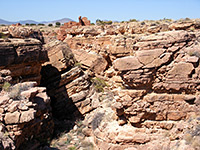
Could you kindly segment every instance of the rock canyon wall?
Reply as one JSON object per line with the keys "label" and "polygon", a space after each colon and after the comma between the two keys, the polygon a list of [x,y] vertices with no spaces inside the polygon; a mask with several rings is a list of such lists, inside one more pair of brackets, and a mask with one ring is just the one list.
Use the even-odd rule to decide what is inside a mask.
{"label": "rock canyon wall", "polygon": [[[54,129],[55,120],[69,120],[82,116],[84,128],[81,132],[84,136],[84,139],[92,139],[93,149],[108,150],[134,150],[187,149],[196,150],[200,147],[198,142],[200,138],[199,130],[200,122],[200,97],[199,93],[200,85],[200,80],[199,76],[200,72],[199,60],[200,56],[200,20],[188,20],[172,22],[166,21],[154,21],[123,23],[115,23],[111,25],[91,25],[87,19],[81,18],[85,25],[78,23],[73,25],[69,23],[62,26],[55,32],[50,33],[46,31],[42,32],[20,27],[9,27],[1,31],[8,34],[10,38],[4,39],[0,39],[0,83],[2,88],[0,101],[2,142],[1,146],[8,149],[19,149],[25,143],[30,146],[31,141],[37,150],[41,143],[36,140],[41,138],[50,139]],[[22,88],[16,99],[11,96],[13,91],[18,86]],[[7,92],[4,84],[8,82],[13,83],[19,83],[10,87]],[[80,143],[85,143],[79,141],[79,145],[75,147],[81,149]],[[31,85],[23,89],[23,84]]]}

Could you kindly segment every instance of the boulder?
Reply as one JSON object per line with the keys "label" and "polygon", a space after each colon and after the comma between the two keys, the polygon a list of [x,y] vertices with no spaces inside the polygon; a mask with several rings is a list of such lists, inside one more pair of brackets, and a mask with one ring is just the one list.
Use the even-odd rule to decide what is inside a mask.
{"label": "boulder", "polygon": [[114,68],[117,70],[121,71],[136,70],[142,67],[144,65],[142,64],[141,64],[137,58],[138,57],[132,56],[129,56],[125,57],[116,59],[113,63]]}
{"label": "boulder", "polygon": [[95,53],[89,53],[83,50],[73,50],[74,55],[76,59],[81,65],[81,67],[85,67],[83,66],[90,68],[93,72],[98,74],[103,72],[106,68],[108,64],[106,60],[100,55]]}
{"label": "boulder", "polygon": [[47,62],[43,65],[47,65],[50,64],[54,67],[58,69],[59,71],[64,70],[64,69],[73,67],[76,61],[75,60],[74,55],[71,50],[67,44],[67,43],[60,41],[56,40],[52,40],[52,41],[44,45],[44,46],[48,53],[49,62]]}

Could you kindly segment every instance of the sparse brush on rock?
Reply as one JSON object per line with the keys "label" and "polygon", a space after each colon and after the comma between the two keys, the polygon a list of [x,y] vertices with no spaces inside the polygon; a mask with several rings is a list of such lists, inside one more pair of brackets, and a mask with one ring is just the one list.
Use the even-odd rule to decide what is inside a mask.
{"label": "sparse brush on rock", "polygon": [[0,33],[0,38],[7,39],[5,38],[9,38],[9,35],[2,33]]}
{"label": "sparse brush on rock", "polygon": [[197,51],[192,51],[194,52],[189,52],[190,57],[191,56],[195,56],[199,58],[200,58],[200,53]]}
{"label": "sparse brush on rock", "polygon": [[[196,149],[200,149],[200,142],[199,144],[200,138],[200,126],[199,122],[200,118],[198,117],[194,118],[191,118],[189,121],[189,122],[191,125],[191,126],[184,135],[184,139],[186,142],[186,144],[191,146],[196,150]],[[195,124],[193,123],[196,122]]]}
{"label": "sparse brush on rock", "polygon": [[3,87],[2,85],[2,89],[5,91],[8,91],[10,89],[11,85],[9,82],[4,82]]}
{"label": "sparse brush on rock", "polygon": [[32,87],[32,85],[28,84],[17,84],[13,86],[10,88],[9,95],[9,97],[13,99],[14,100],[19,100],[24,98],[21,96],[21,92],[25,91]]}
{"label": "sparse brush on rock", "polygon": [[100,78],[96,77],[94,78],[92,78],[91,81],[94,85],[95,88],[97,92],[104,92],[104,87],[108,86],[104,80]]}
{"label": "sparse brush on rock", "polygon": [[105,114],[103,113],[97,113],[94,117],[91,123],[92,127],[93,131],[94,130],[99,127],[100,124],[103,119],[103,118]]}

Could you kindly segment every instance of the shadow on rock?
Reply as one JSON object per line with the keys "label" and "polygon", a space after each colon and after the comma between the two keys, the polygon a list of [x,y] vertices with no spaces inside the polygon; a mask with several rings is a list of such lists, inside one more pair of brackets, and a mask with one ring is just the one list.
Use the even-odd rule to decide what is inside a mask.
{"label": "shadow on rock", "polygon": [[[40,86],[46,87],[47,89],[47,93],[51,100],[52,114],[53,114],[54,122],[55,125],[53,138],[58,138],[64,131],[64,133],[68,132],[74,127],[76,119],[77,120],[79,120],[84,118],[70,98],[69,97],[64,83],[63,85],[64,79],[67,84],[66,79],[61,78],[61,74],[64,72],[59,72],[59,70],[55,67],[51,65],[47,65],[42,67],[41,72],[41,81]],[[70,82],[70,81],[71,80],[67,81]]]}

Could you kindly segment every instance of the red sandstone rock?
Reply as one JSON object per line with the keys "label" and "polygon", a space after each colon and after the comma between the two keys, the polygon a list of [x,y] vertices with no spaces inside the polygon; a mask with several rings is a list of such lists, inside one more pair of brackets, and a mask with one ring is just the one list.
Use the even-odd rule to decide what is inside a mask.
{"label": "red sandstone rock", "polygon": [[90,19],[89,21],[87,17],[83,17],[82,19],[82,23],[83,22],[85,26],[87,26],[92,25],[90,23]]}

